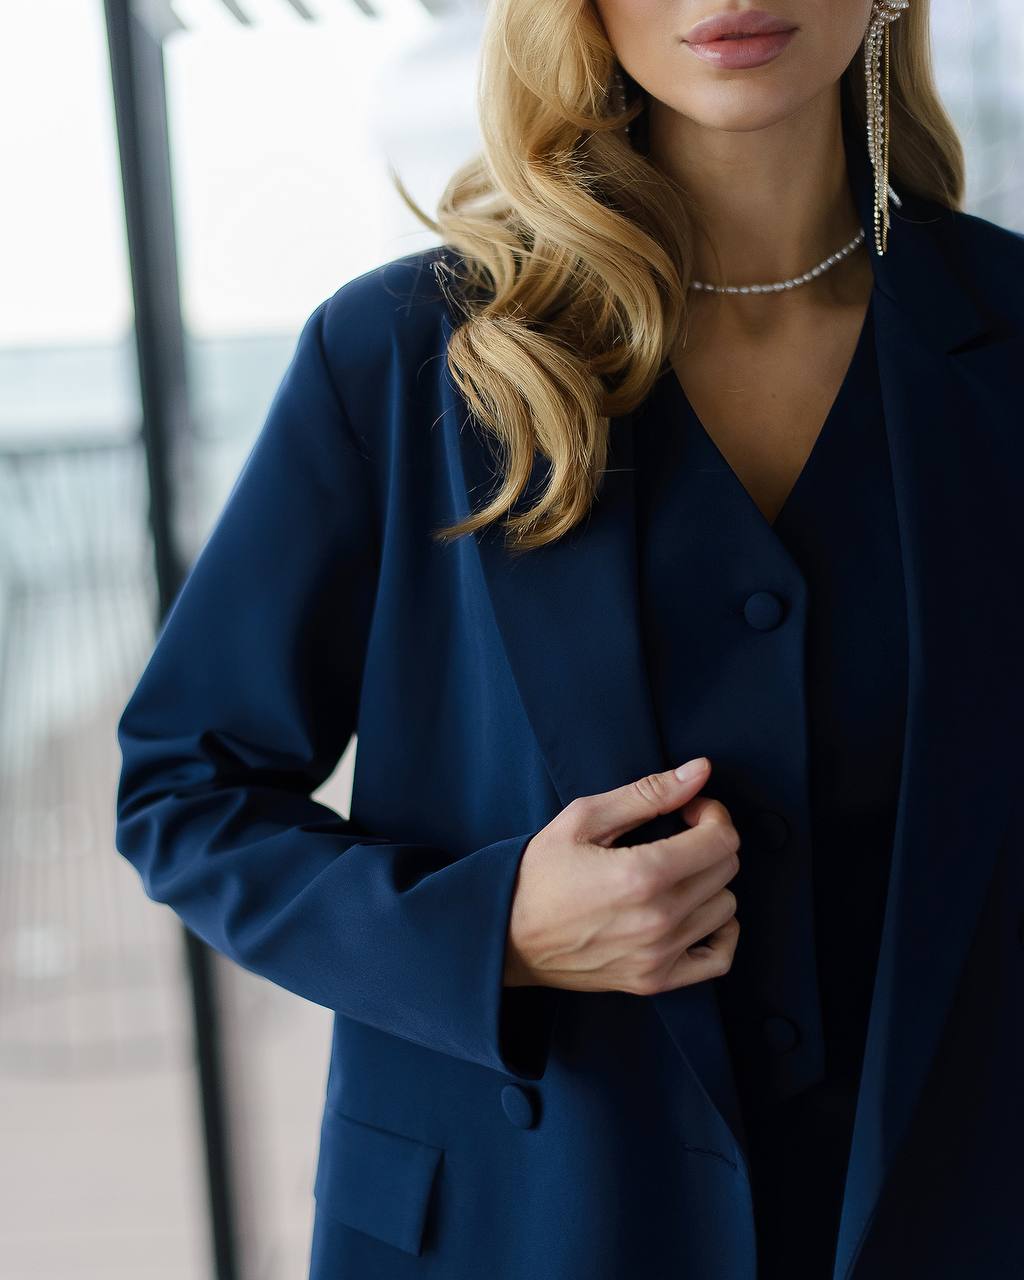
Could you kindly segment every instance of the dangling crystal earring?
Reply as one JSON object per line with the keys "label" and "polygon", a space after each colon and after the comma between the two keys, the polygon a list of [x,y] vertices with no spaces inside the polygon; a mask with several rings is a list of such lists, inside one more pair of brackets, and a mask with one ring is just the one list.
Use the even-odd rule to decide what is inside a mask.
{"label": "dangling crystal earring", "polygon": [[[612,79],[612,91],[611,100],[612,110],[615,115],[622,113],[627,107],[627,98],[625,84],[620,64],[616,63]],[[631,124],[626,124],[627,138],[631,133]]]}
{"label": "dangling crystal earring", "polygon": [[867,130],[868,149],[874,172],[874,226],[876,251],[880,257],[886,252],[889,224],[889,197],[899,209],[902,203],[888,182],[889,134],[889,27],[909,6],[910,0],[873,0],[871,17],[864,42]]}

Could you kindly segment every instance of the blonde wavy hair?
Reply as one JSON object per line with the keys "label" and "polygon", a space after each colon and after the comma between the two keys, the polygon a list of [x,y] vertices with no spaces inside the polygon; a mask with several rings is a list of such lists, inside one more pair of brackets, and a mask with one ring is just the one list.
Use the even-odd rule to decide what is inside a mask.
{"label": "blonde wavy hair", "polygon": [[[483,149],[453,173],[431,219],[391,172],[403,202],[459,257],[462,274],[438,259],[450,282],[442,287],[462,318],[447,345],[447,365],[472,414],[501,454],[500,486],[483,506],[461,522],[433,531],[445,542],[506,517],[530,480],[537,451],[550,464],[546,482],[533,505],[504,520],[506,545],[523,552],[554,541],[586,517],[607,463],[610,417],[630,412],[646,398],[676,343],[685,342],[696,207],[689,194],[635,148],[624,128],[644,113],[647,95],[619,65],[591,0],[489,0],[475,90]],[[890,178],[897,190],[905,188],[959,210],[963,198],[964,168],[961,142],[936,90],[931,67],[928,0],[916,0],[890,30]],[[863,51],[843,73],[859,123],[866,122]],[[624,110],[611,89],[617,68],[628,90]]]}

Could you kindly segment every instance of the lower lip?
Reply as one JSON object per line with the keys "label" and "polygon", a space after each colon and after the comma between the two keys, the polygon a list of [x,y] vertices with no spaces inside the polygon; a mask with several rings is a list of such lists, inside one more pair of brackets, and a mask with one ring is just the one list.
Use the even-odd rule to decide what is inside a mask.
{"label": "lower lip", "polygon": [[779,55],[795,34],[794,30],[729,39],[721,39],[704,43],[685,42],[690,50],[701,59],[727,69],[738,69],[754,67],[765,64]]}

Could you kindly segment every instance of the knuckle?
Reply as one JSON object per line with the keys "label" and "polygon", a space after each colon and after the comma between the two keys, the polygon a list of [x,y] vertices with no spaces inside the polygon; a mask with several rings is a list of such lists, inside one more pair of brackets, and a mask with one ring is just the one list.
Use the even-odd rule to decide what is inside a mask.
{"label": "knuckle", "polygon": [[656,970],[662,958],[657,947],[653,945],[645,945],[634,949],[632,960],[638,974],[646,976]]}
{"label": "knuckle", "polygon": [[579,824],[592,815],[596,800],[595,796],[585,795],[576,797],[565,806],[563,813],[572,823]]}
{"label": "knuckle", "polygon": [[692,886],[684,885],[677,889],[676,904],[680,919],[684,919],[693,915],[700,907],[703,901],[697,889]]}
{"label": "knuckle", "polygon": [[631,981],[629,989],[631,993],[643,996],[653,995],[661,991],[661,980],[656,970],[648,970],[637,973]]}
{"label": "knuckle", "polygon": [[617,859],[620,898],[627,903],[645,903],[655,891],[657,879],[654,870],[641,858],[624,854]]}
{"label": "knuckle", "polygon": [[726,852],[729,856],[738,855],[738,851],[740,847],[740,838],[738,830],[730,821],[719,825],[719,834]]}
{"label": "knuckle", "polygon": [[668,786],[664,778],[659,774],[648,774],[636,780],[631,784],[632,788],[646,804],[654,803],[659,804],[668,797]]}
{"label": "knuckle", "polygon": [[640,936],[653,940],[659,940],[674,925],[674,915],[669,904],[662,900],[655,900],[645,906],[638,920],[638,932]]}
{"label": "knuckle", "polygon": [[670,941],[662,939],[637,948],[634,953],[634,961],[639,971],[646,974],[658,973],[667,965],[673,962],[679,947],[672,945]]}

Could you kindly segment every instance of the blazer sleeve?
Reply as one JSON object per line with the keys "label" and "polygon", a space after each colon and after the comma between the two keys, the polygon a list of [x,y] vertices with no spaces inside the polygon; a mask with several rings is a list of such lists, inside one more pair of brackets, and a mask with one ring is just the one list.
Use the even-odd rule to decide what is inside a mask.
{"label": "blazer sleeve", "polygon": [[334,770],[355,729],[363,660],[377,581],[378,551],[367,462],[335,388],[324,354],[323,325],[329,298],[306,320],[265,421],[216,522],[164,620],[151,655],[116,725],[122,763],[117,793],[116,848],[138,871],[148,897],[171,907],[189,929],[239,965],[309,1000],[430,1049],[530,1080],[543,1076],[558,996],[556,988],[503,986],[508,921],[522,854],[533,832],[516,833],[467,854],[367,833],[310,796]]}

